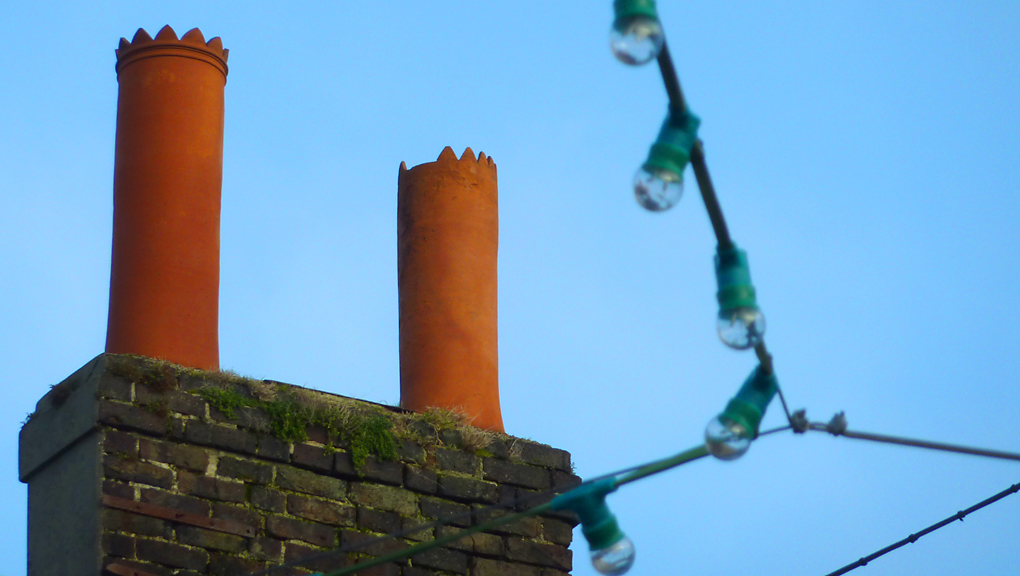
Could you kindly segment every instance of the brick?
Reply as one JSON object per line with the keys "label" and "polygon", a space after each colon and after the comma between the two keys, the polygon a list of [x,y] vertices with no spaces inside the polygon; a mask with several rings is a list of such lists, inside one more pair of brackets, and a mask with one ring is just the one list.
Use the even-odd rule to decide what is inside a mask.
{"label": "brick", "polygon": [[479,458],[473,454],[461,451],[449,450],[440,448],[436,450],[437,462],[441,470],[448,470],[472,475],[477,474],[479,467]]}
{"label": "brick", "polygon": [[269,484],[273,478],[273,468],[272,466],[226,456],[219,458],[217,469],[217,475],[229,477],[262,485]]}
{"label": "brick", "polygon": [[443,571],[461,574],[466,574],[468,571],[468,555],[462,552],[445,548],[433,548],[414,555],[410,559],[414,564]]}
{"label": "brick", "polygon": [[[460,537],[450,541],[441,546],[458,550],[470,553],[473,552],[473,544],[469,535]],[[463,529],[451,526],[440,526],[435,529],[436,533],[436,537],[440,538],[462,532]]]}
{"label": "brick", "polygon": [[260,571],[266,568],[266,562],[262,561],[249,559],[232,555],[221,553],[211,553],[208,572],[212,576],[235,576],[243,574],[249,574]]}
{"label": "brick", "polygon": [[[474,533],[452,542],[449,546],[479,555],[498,557],[502,557],[505,552],[503,541],[501,537],[492,534],[484,533]],[[460,532],[460,529],[452,526],[444,526],[436,529],[437,538],[453,533]]]}
{"label": "brick", "polygon": [[169,395],[167,391],[156,391],[147,385],[141,384],[136,384],[135,391],[135,401],[139,404],[150,404],[166,402]]}
{"label": "brick", "polygon": [[356,573],[360,576],[400,576],[401,570],[401,566],[395,563],[386,563],[369,568],[360,570]]}
{"label": "brick", "polygon": [[311,425],[306,428],[306,433],[310,441],[316,442],[325,445],[331,444],[331,439],[329,434],[324,427],[317,425]]}
{"label": "brick", "polygon": [[410,466],[406,466],[404,472],[404,486],[406,489],[427,494],[435,494],[438,488],[437,477],[436,473],[432,471],[423,469],[416,469]]}
{"label": "brick", "polygon": [[385,534],[401,530],[401,516],[395,513],[377,510],[363,506],[357,509],[357,524],[360,529]]}
{"label": "brick", "polygon": [[541,576],[541,568],[524,564],[512,563],[489,559],[479,558],[472,558],[470,565],[470,572],[471,576]]}
{"label": "brick", "polygon": [[125,379],[113,376],[109,374],[102,374],[100,381],[98,391],[100,397],[125,402],[132,402],[132,383]]}
{"label": "brick", "polygon": [[133,558],[135,555],[135,538],[121,534],[109,532],[104,532],[102,536],[102,549],[105,554],[125,558]]}
{"label": "brick", "polygon": [[402,485],[404,465],[398,461],[381,461],[374,456],[369,456],[361,468],[354,468],[352,457],[349,452],[337,452],[335,461],[334,473],[343,478],[354,480],[365,480],[397,486]]}
{"label": "brick", "polygon": [[526,442],[521,445],[520,458],[524,463],[556,469],[567,472],[571,472],[570,457],[569,452],[544,445],[535,443]]}
{"label": "brick", "polygon": [[181,471],[178,475],[178,488],[182,492],[203,498],[240,503],[246,501],[246,490],[244,484],[205,476],[197,476],[189,472]]}
{"label": "brick", "polygon": [[239,427],[265,432],[269,430],[271,419],[265,412],[257,408],[248,406],[235,408],[233,410],[233,418],[229,417],[210,405],[209,415],[212,420],[234,424]]}
{"label": "brick", "polygon": [[99,422],[105,425],[134,430],[145,433],[162,436],[166,432],[167,420],[165,416],[160,416],[137,406],[113,402],[105,400],[99,400]]}
{"label": "brick", "polygon": [[147,463],[114,455],[106,455],[103,460],[104,472],[105,477],[166,488],[170,488],[173,483],[173,471]]}
{"label": "brick", "polygon": [[156,489],[143,488],[140,492],[140,501],[178,510],[189,513],[207,516],[210,510],[210,505],[208,502],[195,498]]}
{"label": "brick", "polygon": [[[135,570],[138,576],[172,576],[174,571],[171,569],[148,562],[140,562],[135,560],[116,558],[104,558],[103,563],[104,567],[115,564]],[[103,575],[105,576],[112,573],[104,568]]]}
{"label": "brick", "polygon": [[256,453],[257,437],[252,433],[245,430],[207,423],[196,420],[190,420],[185,424],[184,439],[191,443],[215,447],[224,450],[254,455]]}
{"label": "brick", "polygon": [[484,479],[491,481],[542,490],[550,487],[551,483],[549,472],[545,469],[524,464],[520,464],[492,458],[486,458],[483,462]]}
{"label": "brick", "polygon": [[141,458],[173,465],[185,469],[198,472],[203,472],[208,468],[209,457],[207,452],[201,448],[184,444],[170,443],[144,438],[139,443]]}
{"label": "brick", "polygon": [[579,485],[582,483],[582,479],[578,476],[572,473],[559,470],[552,470],[550,473],[551,484],[553,488],[557,488],[559,492],[562,492]]}
{"label": "brick", "polygon": [[261,560],[267,560],[276,562],[280,561],[283,555],[283,543],[276,539],[265,537],[256,537],[249,542],[249,554],[254,558]]}
{"label": "brick", "polygon": [[369,456],[366,460],[364,464],[359,470],[365,479],[391,485],[398,486],[402,485],[404,466],[402,462],[396,461],[381,461],[373,456]]}
{"label": "brick", "polygon": [[233,553],[239,553],[247,549],[247,542],[243,537],[216,531],[190,526],[179,526],[177,530],[177,538],[180,543],[187,545]]}
{"label": "brick", "polygon": [[122,455],[131,458],[138,458],[138,438],[130,434],[112,429],[106,429],[104,432],[104,440],[103,445],[104,451],[108,454]]}
{"label": "brick", "polygon": [[426,457],[425,449],[416,443],[406,439],[398,439],[396,450],[399,459],[405,462],[409,462],[421,465],[425,463]]}
{"label": "brick", "polygon": [[287,511],[292,515],[322,523],[340,526],[354,526],[356,510],[354,507],[296,495],[287,495]]}
{"label": "brick", "polygon": [[[418,542],[433,540],[433,528],[424,528],[418,532],[407,534],[405,537],[411,540],[420,541]],[[401,530],[407,530],[419,526],[424,526],[430,524],[428,521],[415,518],[405,518],[407,517],[401,519]]]}
{"label": "brick", "polygon": [[321,555],[326,551],[319,548],[314,548],[296,543],[288,542],[286,545],[284,560],[287,563],[297,563],[296,565],[318,571],[323,573],[337,570],[348,565],[349,559],[346,554],[340,554],[323,558],[313,559],[303,562],[298,562],[302,559]]}
{"label": "brick", "polygon": [[470,478],[440,474],[439,473],[437,495],[465,502],[474,502],[495,503],[498,499],[499,490],[496,484],[486,482]]}
{"label": "brick", "polygon": [[301,443],[296,443],[291,457],[291,462],[296,466],[327,474],[331,473],[333,469],[334,457],[333,453],[328,453],[324,447]]}
{"label": "brick", "polygon": [[493,457],[505,460],[509,458],[509,449],[505,440],[497,438],[492,438],[489,444],[483,449],[491,453]]}
{"label": "brick", "polygon": [[545,540],[557,544],[564,546],[570,545],[572,541],[572,527],[567,523],[557,519],[549,518],[541,518],[542,530],[542,534]]}
{"label": "brick", "polygon": [[442,576],[441,572],[415,566],[404,566],[402,570],[402,576]]}
{"label": "brick", "polygon": [[541,576],[570,576],[570,573],[559,570],[547,568],[544,568],[541,573]]}
{"label": "brick", "polygon": [[336,532],[334,528],[325,525],[279,516],[268,516],[266,524],[266,530],[269,535],[279,538],[299,540],[314,545],[324,547],[334,547],[336,543]]}
{"label": "brick", "polygon": [[135,488],[127,484],[110,480],[104,480],[103,485],[103,494],[109,495],[130,500],[134,500],[135,496]]}
{"label": "brick", "polygon": [[138,559],[149,561],[171,567],[198,570],[204,570],[209,560],[209,556],[206,551],[187,548],[183,546],[155,540],[142,539],[137,541],[136,548]]}
{"label": "brick", "polygon": [[523,562],[570,572],[572,568],[572,558],[570,550],[558,545],[527,541],[517,538],[507,538],[507,560]]}
{"label": "brick", "polygon": [[336,500],[344,499],[347,492],[347,487],[345,482],[341,480],[324,476],[307,471],[287,466],[279,466],[277,470],[276,483],[280,488],[324,497]]}
{"label": "brick", "polygon": [[[521,511],[552,501],[553,494],[542,494],[535,491],[523,489],[518,489],[516,510]],[[573,511],[567,510],[559,510],[545,513],[542,517],[550,517],[559,519],[567,523],[572,526],[576,526],[580,522],[578,516]]]}
{"label": "brick", "polygon": [[258,512],[247,507],[224,503],[215,503],[212,507],[212,517],[218,519],[234,522],[254,528],[257,533],[262,527],[262,515]]}
{"label": "brick", "polygon": [[291,444],[283,441],[271,436],[262,434],[258,438],[257,455],[263,458],[280,462],[290,462]]}
{"label": "brick", "polygon": [[183,442],[185,441],[185,424],[190,420],[188,419],[171,413],[167,436],[176,441]]}
{"label": "brick", "polygon": [[[491,528],[489,532],[498,534],[522,536],[522,537],[531,538],[537,537],[541,532],[541,521],[535,517],[529,517]],[[480,524],[489,520],[506,516],[513,513],[509,511],[500,509],[489,510],[479,509],[476,512],[475,522]]]}
{"label": "brick", "polygon": [[286,505],[286,497],[276,490],[259,486],[250,486],[250,502],[252,506],[261,510],[265,510],[280,513],[284,512]]}
{"label": "brick", "polygon": [[449,520],[452,525],[464,527],[470,526],[472,522],[471,508],[466,505],[447,501],[440,498],[428,496],[422,496],[420,503],[420,507],[422,515],[428,518]]}
{"label": "brick", "polygon": [[351,497],[353,501],[359,504],[382,510],[396,512],[402,515],[409,516],[415,515],[418,509],[417,499],[414,494],[402,489],[378,485],[362,483],[354,483],[351,488]]}
{"label": "brick", "polygon": [[430,442],[438,439],[439,437],[437,429],[426,422],[412,419],[407,421],[407,426],[411,436],[418,437]]}
{"label": "brick", "polygon": [[207,416],[207,404],[205,400],[197,395],[184,393],[178,393],[173,395],[169,398],[168,405],[169,409],[175,412],[198,417],[203,418]]}
{"label": "brick", "polygon": [[397,552],[408,548],[409,544],[401,540],[389,538],[381,538],[375,535],[358,532],[350,530],[341,530],[341,544],[343,548],[350,550],[354,552],[367,554],[373,556],[380,556]]}
{"label": "brick", "polygon": [[457,449],[462,449],[464,445],[462,434],[458,431],[448,429],[439,431],[438,435],[442,444],[450,448]]}

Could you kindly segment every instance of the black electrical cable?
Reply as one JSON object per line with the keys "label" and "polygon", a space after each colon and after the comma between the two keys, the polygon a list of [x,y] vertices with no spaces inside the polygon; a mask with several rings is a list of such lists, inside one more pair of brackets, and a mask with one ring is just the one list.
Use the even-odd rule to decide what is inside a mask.
{"label": "black electrical cable", "polygon": [[1002,459],[1020,461],[1020,454],[1016,453],[963,446],[937,442],[884,435],[846,430],[835,430],[829,425],[818,423],[810,423],[809,430],[827,432],[835,436],[843,436],[848,438],[859,439],[892,444],[915,447]]}
{"label": "black electrical cable", "polygon": [[827,576],[839,576],[855,569],[866,565],[877,558],[910,543],[916,542],[919,538],[943,527],[957,520],[962,521],[964,517],[975,511],[991,504],[1007,496],[1020,491],[1020,482],[997,494],[965,510],[959,512],[908,537],[826,575]]}

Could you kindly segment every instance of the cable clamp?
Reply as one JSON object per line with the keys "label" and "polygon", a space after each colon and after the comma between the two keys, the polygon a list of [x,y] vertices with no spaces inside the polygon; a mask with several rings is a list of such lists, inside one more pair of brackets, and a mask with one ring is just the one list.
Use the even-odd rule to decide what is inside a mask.
{"label": "cable clamp", "polygon": [[794,412],[790,417],[789,421],[791,427],[795,433],[805,433],[809,428],[810,424],[806,417],[806,409],[802,409]]}
{"label": "cable clamp", "polygon": [[826,431],[837,436],[842,434],[847,430],[848,423],[843,411],[841,411],[835,415],[825,427]]}

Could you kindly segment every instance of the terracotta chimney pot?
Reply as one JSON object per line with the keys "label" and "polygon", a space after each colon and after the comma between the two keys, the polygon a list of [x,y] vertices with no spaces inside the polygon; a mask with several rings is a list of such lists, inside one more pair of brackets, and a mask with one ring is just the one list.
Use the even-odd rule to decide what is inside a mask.
{"label": "terracotta chimney pot", "polygon": [[432,406],[465,412],[475,426],[503,432],[498,386],[497,299],[498,204],[496,165],[482,153],[477,159],[469,147],[458,161],[452,149],[446,146],[436,162],[423,164],[409,170],[401,163],[398,181],[398,257],[401,405],[416,412]]}
{"label": "terracotta chimney pot", "polygon": [[153,38],[140,28],[131,42],[121,39],[117,52],[118,100],[114,184],[114,226],[109,317],[106,351],[161,358],[190,367],[215,370],[219,368],[218,339],[219,235],[225,88],[228,52],[218,37],[206,42],[200,30],[194,28],[179,39],[168,25]]}

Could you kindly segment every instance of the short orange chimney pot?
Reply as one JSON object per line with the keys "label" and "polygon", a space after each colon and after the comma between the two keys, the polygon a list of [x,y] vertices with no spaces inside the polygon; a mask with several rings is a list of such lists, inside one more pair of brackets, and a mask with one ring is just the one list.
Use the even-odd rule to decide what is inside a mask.
{"label": "short orange chimney pot", "polygon": [[432,406],[463,411],[478,427],[503,432],[498,385],[497,301],[498,202],[496,164],[483,153],[476,158],[469,147],[458,161],[452,149],[446,146],[436,162],[423,164],[409,170],[401,163],[398,181],[398,260],[401,405],[416,412]]}
{"label": "short orange chimney pot", "polygon": [[119,88],[114,175],[114,226],[109,316],[106,353],[128,353],[165,359],[181,365],[204,369],[218,369],[219,240],[225,86],[228,54],[218,36],[207,42],[196,27],[179,39],[168,25],[153,38],[140,28],[130,43],[123,38],[116,53]]}

